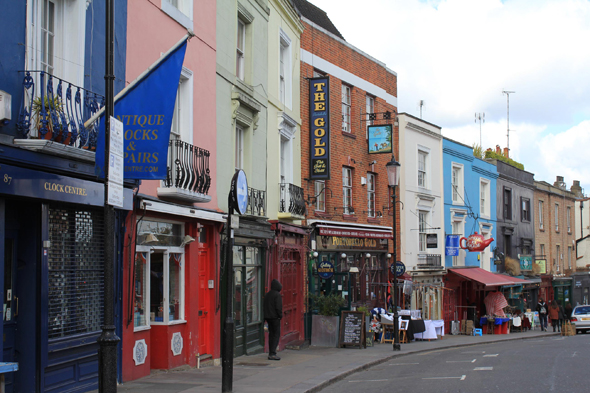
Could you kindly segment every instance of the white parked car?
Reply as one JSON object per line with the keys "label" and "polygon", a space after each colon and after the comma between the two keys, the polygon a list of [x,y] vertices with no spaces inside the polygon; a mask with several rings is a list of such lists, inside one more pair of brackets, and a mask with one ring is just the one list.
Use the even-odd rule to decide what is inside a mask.
{"label": "white parked car", "polygon": [[573,309],[571,319],[572,325],[573,323],[577,332],[581,332],[585,333],[590,330],[590,305],[578,305]]}

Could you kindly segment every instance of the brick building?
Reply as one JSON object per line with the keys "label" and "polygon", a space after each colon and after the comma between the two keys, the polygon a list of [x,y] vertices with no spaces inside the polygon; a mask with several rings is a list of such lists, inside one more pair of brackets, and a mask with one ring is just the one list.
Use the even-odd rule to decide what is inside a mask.
{"label": "brick building", "polygon": [[[384,64],[348,43],[329,19],[325,12],[304,0],[294,0],[305,28],[301,38],[301,141],[302,185],[307,205],[306,223],[311,229],[310,246],[315,259],[310,263],[309,290],[313,293],[341,293],[348,301],[349,307],[364,305],[372,306],[383,303],[387,290],[389,254],[392,250],[392,211],[385,165],[394,154],[398,160],[397,91],[397,75]],[[316,268],[319,263],[333,264],[335,274],[332,280],[319,279]],[[389,135],[379,142],[372,138],[370,146],[368,124],[383,126],[371,135]],[[319,172],[316,159],[322,154],[320,160],[323,166]],[[318,113],[323,117],[319,120],[309,120]],[[318,105],[313,99],[323,99]],[[399,234],[399,218],[396,228]],[[325,103],[327,110],[321,111]]]}

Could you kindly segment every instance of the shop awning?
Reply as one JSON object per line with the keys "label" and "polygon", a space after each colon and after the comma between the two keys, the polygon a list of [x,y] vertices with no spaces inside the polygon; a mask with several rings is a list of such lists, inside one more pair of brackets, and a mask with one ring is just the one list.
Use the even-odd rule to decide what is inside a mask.
{"label": "shop awning", "polygon": [[500,278],[506,279],[511,281],[513,282],[509,285],[519,285],[528,284],[532,283],[532,281],[526,280],[511,276],[503,274],[497,274],[495,275],[502,277]]}
{"label": "shop awning", "polygon": [[494,286],[513,285],[515,282],[505,278],[506,276],[493,273],[477,267],[471,268],[454,268],[448,269],[449,271],[467,279],[478,282],[486,286]]}

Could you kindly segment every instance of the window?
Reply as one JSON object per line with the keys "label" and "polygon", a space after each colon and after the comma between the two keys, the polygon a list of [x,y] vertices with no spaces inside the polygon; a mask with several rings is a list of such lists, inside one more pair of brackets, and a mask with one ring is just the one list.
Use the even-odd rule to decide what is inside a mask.
{"label": "window", "polygon": [[567,222],[567,229],[568,233],[571,233],[571,207],[567,207],[567,214],[566,218]]}
{"label": "window", "polygon": [[568,255],[567,253],[568,261],[568,269],[572,269],[572,247],[570,246],[568,246]]}
{"label": "window", "polygon": [[373,114],[374,112],[374,97],[370,96],[371,95],[366,95],[366,105],[367,121],[367,125],[371,125],[373,124],[373,120],[370,119],[370,115],[368,114]]}
{"label": "window", "polygon": [[[171,130],[171,139],[180,139],[192,145],[193,128],[192,123],[193,95],[192,80],[192,71],[184,67],[183,66],[181,73],[176,97]],[[169,167],[174,167],[174,165],[169,165]]]}
{"label": "window", "polygon": [[236,126],[235,139],[235,170],[243,169],[243,161],[244,139],[244,130],[240,126]]}
{"label": "window", "polygon": [[545,246],[546,245],[542,244],[540,246],[540,256],[544,257],[545,255]]}
{"label": "window", "polygon": [[40,55],[41,69],[46,72],[53,74],[54,70],[54,57],[56,26],[56,4],[52,1],[46,0],[42,0],[41,5],[42,10],[41,13],[41,50]]}
{"label": "window", "polygon": [[193,0],[162,0],[162,10],[172,18],[182,25],[188,29],[193,29]]}
{"label": "window", "polygon": [[427,159],[428,153],[423,151],[418,151],[418,186],[420,187],[427,188]]}
{"label": "window", "polygon": [[543,204],[544,202],[540,200],[539,203],[539,229],[542,230],[544,229],[543,220]]}
{"label": "window", "polygon": [[375,208],[376,204],[375,195],[376,184],[375,183],[375,174],[371,173],[367,173],[367,182],[368,204],[368,217],[375,217]]}
{"label": "window", "polygon": [[280,55],[279,64],[279,96],[280,100],[287,108],[291,108],[292,97],[291,54],[291,39],[280,29],[280,50],[279,57]]}
{"label": "window", "polygon": [[352,169],[344,167],[343,170],[343,177],[342,181],[343,185],[343,206],[344,214],[352,214],[355,212],[352,208]]}
{"label": "window", "polygon": [[147,312],[148,308],[148,293],[149,289],[148,286],[147,253],[143,252],[141,253],[136,253],[135,266],[135,283],[134,294],[135,298],[134,309],[134,326],[135,328],[148,326]]}
{"label": "window", "polygon": [[524,221],[530,222],[530,200],[527,198],[521,198],[521,220]]}
{"label": "window", "polygon": [[237,41],[236,64],[236,75],[240,80],[244,81],[245,57],[245,38],[246,28],[245,24],[242,20],[238,19],[237,26]]}
{"label": "window", "polygon": [[[452,222],[452,234],[457,235],[461,238],[464,234],[464,222],[461,220],[458,221],[456,220]],[[460,263],[461,259],[461,248],[459,251],[459,256],[452,256],[453,266],[458,266],[463,265]]]}
{"label": "window", "polygon": [[351,87],[342,83],[342,131],[350,133],[351,131]]}
{"label": "window", "polygon": [[424,211],[418,211],[419,224],[419,252],[423,252],[427,251],[427,234],[428,216],[428,212]]}
{"label": "window", "polygon": [[559,272],[560,272],[560,259],[561,261],[560,252],[560,245],[556,245],[556,258],[554,258],[554,261],[556,261],[556,271]]}
{"label": "window", "polygon": [[261,323],[261,289],[263,284],[262,267],[262,250],[257,247],[238,246],[233,246],[234,258],[234,316],[236,328],[245,324]]}
{"label": "window", "polygon": [[453,204],[465,204],[463,196],[463,166],[459,164],[452,164],[452,200]]}
{"label": "window", "polygon": [[559,232],[559,204],[555,204],[555,231],[558,232]]}
{"label": "window", "polygon": [[490,217],[490,190],[489,181],[486,179],[480,179],[480,216],[485,217]]}
{"label": "window", "polygon": [[291,183],[291,173],[292,169],[291,156],[291,140],[290,140],[282,136],[280,138],[280,178],[281,184]]}
{"label": "window", "polygon": [[316,211],[325,211],[325,183],[322,179],[322,181],[315,181],[316,209]]}
{"label": "window", "polygon": [[506,219],[511,220],[512,218],[512,196],[511,189],[505,187],[503,190],[503,218]]}

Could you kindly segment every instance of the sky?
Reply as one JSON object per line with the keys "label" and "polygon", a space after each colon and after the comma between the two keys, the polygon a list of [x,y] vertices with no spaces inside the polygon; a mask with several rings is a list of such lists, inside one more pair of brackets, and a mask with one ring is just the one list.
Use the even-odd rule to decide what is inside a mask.
{"label": "sky", "polygon": [[[398,111],[420,116],[419,102],[423,100],[422,119],[441,127],[444,136],[469,145],[480,144],[480,124],[475,115],[485,113],[485,123],[481,122],[481,138],[484,149],[509,146],[511,158],[523,164],[526,170],[534,174],[536,180],[553,184],[557,176],[564,176],[568,190],[575,179],[580,181],[585,193],[590,194],[590,0],[363,0],[308,0],[326,12],[347,42],[386,64],[398,77]],[[507,139],[508,119],[510,132]]]}

